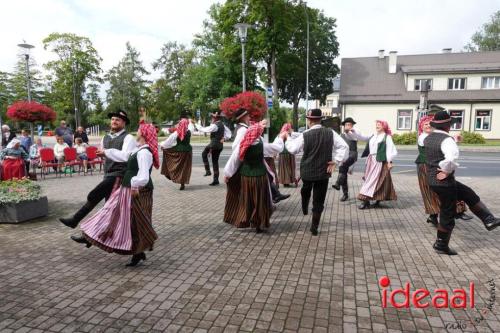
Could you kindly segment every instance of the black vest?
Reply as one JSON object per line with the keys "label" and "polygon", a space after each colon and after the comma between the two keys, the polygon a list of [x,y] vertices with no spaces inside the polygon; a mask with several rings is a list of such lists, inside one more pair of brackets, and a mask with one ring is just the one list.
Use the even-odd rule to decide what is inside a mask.
{"label": "black vest", "polygon": [[[127,166],[127,162],[116,162],[106,157],[104,165],[104,169],[105,177],[110,176],[116,176],[123,177]],[[125,130],[123,133],[116,137],[112,138],[108,135],[104,136],[103,143],[104,149],[116,149],[121,150],[123,146],[124,140],[128,133]]]}
{"label": "black vest", "polygon": [[450,174],[447,178],[442,181],[437,180],[436,176],[438,172],[439,162],[443,161],[445,158],[444,154],[441,149],[441,143],[450,136],[442,133],[434,133],[429,134],[424,140],[425,152],[425,157],[429,172],[428,173],[428,182],[430,186],[439,186],[450,187],[455,185],[454,173]]}
{"label": "black vest", "polygon": [[344,133],[341,134],[342,139],[346,142],[349,147],[349,158],[355,161],[357,160],[358,156],[357,140],[352,140],[348,138]]}
{"label": "black vest", "polygon": [[300,170],[301,178],[307,181],[316,181],[330,178],[330,174],[327,173],[328,162],[332,161],[333,134],[331,129],[322,127],[322,128],[313,129],[303,132],[304,146],[304,152],[301,161]]}
{"label": "black vest", "polygon": [[221,120],[214,123],[218,128],[216,132],[212,132],[210,135],[210,147],[213,149],[219,150],[223,149],[223,145],[221,141],[224,137],[224,125]]}

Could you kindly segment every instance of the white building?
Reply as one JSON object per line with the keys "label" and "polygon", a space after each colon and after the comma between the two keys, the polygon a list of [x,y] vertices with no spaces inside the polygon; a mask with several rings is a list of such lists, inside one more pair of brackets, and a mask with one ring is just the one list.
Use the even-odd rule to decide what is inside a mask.
{"label": "white building", "polygon": [[429,104],[436,104],[446,109],[452,117],[458,118],[460,122],[454,125],[453,131],[467,131],[480,133],[487,139],[500,139],[500,51],[488,52],[451,53],[451,49],[444,49],[442,53],[435,54],[398,56],[397,52],[390,52],[387,57],[381,49],[377,57],[351,58],[343,58],[341,64],[341,83],[339,100],[342,118],[351,117],[357,121],[357,127],[364,133],[372,133],[377,119],[387,120],[394,133],[403,133],[416,130],[417,110],[422,88],[427,83],[430,89],[428,94]]}
{"label": "white building", "polygon": [[315,100],[312,108],[321,109],[323,116],[331,117],[340,116],[339,99],[340,81],[340,77],[336,77],[333,82],[333,92],[326,96],[325,103],[320,103],[320,100]]}

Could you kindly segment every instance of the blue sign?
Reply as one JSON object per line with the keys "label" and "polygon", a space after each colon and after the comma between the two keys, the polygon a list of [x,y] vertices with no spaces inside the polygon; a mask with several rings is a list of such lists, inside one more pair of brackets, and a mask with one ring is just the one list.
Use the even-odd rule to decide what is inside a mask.
{"label": "blue sign", "polygon": [[38,125],[37,128],[38,132],[38,136],[42,136],[43,132],[43,127],[42,125]]}
{"label": "blue sign", "polygon": [[274,107],[273,106],[273,101],[272,100],[268,100],[267,102],[267,106],[270,108]]}
{"label": "blue sign", "polygon": [[267,87],[267,90],[266,88],[268,96],[272,96],[273,95],[273,91],[272,87]]}
{"label": "blue sign", "polygon": [[201,113],[200,110],[197,110],[196,113],[196,117],[199,118],[200,118]]}

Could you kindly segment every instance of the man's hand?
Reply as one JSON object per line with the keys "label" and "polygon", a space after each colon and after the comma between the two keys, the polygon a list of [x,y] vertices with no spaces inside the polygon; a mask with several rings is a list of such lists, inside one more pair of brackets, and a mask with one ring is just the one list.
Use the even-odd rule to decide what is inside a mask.
{"label": "man's hand", "polygon": [[445,179],[449,176],[449,173],[446,172],[439,168],[437,170],[439,171],[436,176],[437,179],[441,181]]}
{"label": "man's hand", "polygon": [[336,166],[336,163],[332,161],[330,162],[328,162],[327,171],[328,174],[332,174],[335,170]]}
{"label": "man's hand", "polygon": [[97,156],[103,158],[101,157],[105,157],[105,153],[104,150],[98,150],[96,153]]}
{"label": "man's hand", "polygon": [[224,183],[228,184],[227,183],[229,182],[230,178],[231,177],[224,176]]}
{"label": "man's hand", "polygon": [[267,119],[262,119],[264,120],[260,121],[260,126],[264,128],[267,126]]}
{"label": "man's hand", "polygon": [[388,170],[391,170],[393,167],[393,163],[392,162],[388,162],[387,165]]}
{"label": "man's hand", "polygon": [[288,133],[286,132],[282,132],[284,133],[280,133],[279,136],[283,141],[287,141],[286,140],[288,137]]}
{"label": "man's hand", "polygon": [[454,138],[455,142],[460,143],[464,140],[463,139],[462,135],[458,134],[454,136]]}

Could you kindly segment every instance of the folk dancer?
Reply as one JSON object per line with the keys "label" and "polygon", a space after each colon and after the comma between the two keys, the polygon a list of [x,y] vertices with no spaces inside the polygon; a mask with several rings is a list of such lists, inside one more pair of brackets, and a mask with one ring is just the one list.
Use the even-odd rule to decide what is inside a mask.
{"label": "folk dancer", "polygon": [[457,162],[459,157],[459,150],[455,141],[449,134],[453,120],[446,111],[439,111],[435,115],[430,124],[434,129],[424,140],[426,163],[428,167],[428,182],[431,190],[438,195],[440,203],[439,223],[437,229],[437,238],[433,246],[436,252],[440,254],[454,255],[458,254],[455,250],[449,247],[450,238],[455,225],[456,203],[459,200],[464,200],[471,210],[483,223],[486,229],[490,231],[500,226],[500,219],[495,217],[481,200],[479,196],[469,187],[456,180],[454,174],[459,165]]}
{"label": "folk dancer", "polygon": [[219,185],[219,157],[223,149],[223,144],[225,129],[224,125],[221,119],[221,111],[216,112],[211,114],[212,122],[210,126],[204,127],[200,127],[196,126],[196,129],[201,132],[210,133],[210,143],[207,145],[202,153],[202,158],[205,168],[206,172],[204,176],[211,176],[210,166],[208,158],[208,154],[211,154],[212,161],[213,167],[213,182],[208,185],[215,186]]}
{"label": "folk dancer", "polygon": [[[272,196],[273,203],[277,203],[290,197],[290,194],[282,194],[279,190],[279,186],[278,175],[276,170],[275,161],[275,156],[281,152],[284,148],[284,143],[283,138],[282,140],[283,135],[278,135],[272,143],[264,143],[264,159],[267,166]],[[280,134],[285,133],[281,132]]]}
{"label": "folk dancer", "polygon": [[154,242],[158,237],[152,226],[153,186],[151,175],[152,167],[159,168],[158,141],[155,127],[151,124],[141,123],[137,135],[137,146],[129,157],[121,185],[111,196],[102,209],[89,219],[82,223],[81,228],[86,241],[90,244],[97,246],[105,251],[126,255],[132,255],[131,261],[125,266],[135,266],[141,261],[146,259],[145,250],[152,250]]}
{"label": "folk dancer", "polygon": [[[279,174],[278,182],[284,185],[284,187],[288,187],[292,184],[298,185],[298,181],[296,175],[296,162],[295,155],[290,153],[285,146],[283,150],[279,153],[278,176]],[[289,137],[294,138],[298,137],[300,133],[294,133],[291,123],[285,123],[282,127],[280,133],[287,132]]]}
{"label": "folk dancer", "polygon": [[289,138],[286,141],[286,148],[290,154],[296,154],[303,150],[303,155],[300,164],[300,174],[303,184],[301,191],[302,209],[304,215],[308,215],[309,203],[312,191],[313,196],[312,219],[310,230],[313,236],[318,236],[318,229],[324,207],[324,203],[327,192],[329,180],[336,164],[339,165],[348,158],[349,148],[347,144],[336,132],[321,125],[322,113],[320,109],[311,109],[306,117],[309,129],[305,131],[295,139]]}

